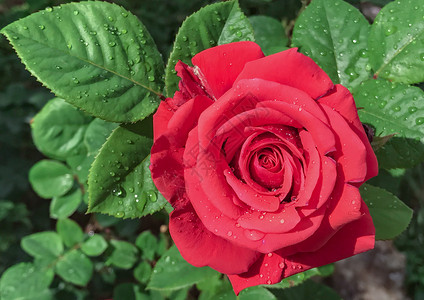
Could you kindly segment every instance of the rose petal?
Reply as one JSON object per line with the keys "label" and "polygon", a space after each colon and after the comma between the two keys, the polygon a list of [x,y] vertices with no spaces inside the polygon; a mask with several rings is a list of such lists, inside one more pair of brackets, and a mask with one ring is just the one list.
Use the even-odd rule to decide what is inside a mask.
{"label": "rose petal", "polygon": [[[366,205],[362,205],[360,212],[362,216],[357,220],[348,224],[341,229],[329,240],[322,247],[315,251],[298,253],[288,257],[286,261],[287,267],[284,272],[284,278],[306,270],[312,268],[324,265],[364,252],[374,248],[375,236],[375,229]],[[294,268],[289,266],[296,266]]]}
{"label": "rose petal", "polygon": [[168,123],[172,116],[173,116],[174,112],[167,102],[168,98],[167,100],[161,102],[156,112],[153,116],[154,139],[155,142],[159,136],[160,136],[166,132]]}
{"label": "rose petal", "polygon": [[[217,204],[211,200],[203,190],[203,186],[201,186],[201,179],[194,173],[192,169],[186,169],[184,176],[186,180],[186,184],[187,194],[197,214],[206,228],[214,234],[232,242],[233,243],[239,246],[248,248],[255,251],[260,248],[262,243],[261,238],[248,238],[245,234],[244,230],[236,221],[241,214],[235,218],[231,218],[221,212],[221,205],[219,205],[219,210],[215,205]],[[231,196],[225,195],[221,195],[221,201],[226,201],[234,207],[234,206]]]}
{"label": "rose petal", "polygon": [[268,212],[276,211],[280,205],[280,201],[278,197],[266,195],[259,193],[252,188],[248,185],[242,182],[237,178],[234,175],[230,170],[225,170],[224,174],[228,183],[232,188],[237,195],[240,200],[245,203],[249,206],[255,209],[262,211],[270,211]]}
{"label": "rose petal", "polygon": [[369,250],[374,249],[374,242],[375,230],[367,207],[364,205],[361,209],[362,217],[359,219],[345,226],[340,230],[322,247],[316,251],[299,253],[287,257],[279,251],[273,252],[271,257],[267,258],[266,254],[255,262],[246,273],[228,276],[237,295],[242,290],[249,287],[261,284],[268,284],[267,279],[263,280],[265,276],[261,277],[260,274],[265,274],[269,270],[271,284],[276,283],[288,277],[315,267],[319,267]]}
{"label": "rose petal", "polygon": [[363,182],[367,173],[367,161],[366,163],[367,152],[366,148],[360,139],[351,129],[345,120],[341,115],[334,111],[326,105],[322,105],[323,108],[327,115],[328,115],[332,130],[335,132],[334,137],[335,135],[337,146],[337,150],[334,154],[334,157],[340,166],[346,182]]}
{"label": "rose petal", "polygon": [[314,251],[320,248],[334,235],[344,226],[361,218],[361,214],[362,200],[358,188],[349,184],[344,184],[339,181],[332,196],[330,197],[328,205],[330,206],[318,230],[309,238],[296,245],[294,244],[284,250],[285,255],[290,255],[299,252],[309,252]]}
{"label": "rose petal", "polygon": [[[213,101],[208,98],[203,96],[199,96],[185,103],[173,114],[168,123],[169,128],[160,135],[155,141],[151,151],[151,164],[150,169],[152,174],[152,178],[156,186],[163,196],[172,204],[179,199],[178,197],[184,189],[183,168],[182,161],[183,163],[184,144],[189,132],[196,124],[199,116]],[[166,109],[167,104],[163,102],[161,112]],[[164,119],[160,117],[155,122],[159,122]]]}
{"label": "rose petal", "polygon": [[337,175],[336,162],[331,158],[324,156],[322,157],[321,174],[319,178],[310,200],[306,203],[304,207],[301,207],[301,211],[304,216],[308,216],[319,208],[326,203],[328,199],[332,193],[337,179]]}
{"label": "rose petal", "polygon": [[243,79],[249,79],[258,78],[279,83],[293,87],[303,91],[315,99],[323,95],[332,88],[333,84],[331,80],[325,72],[310,58],[302,54],[297,52],[297,48],[293,48],[288,50],[264,57],[251,62],[246,63],[245,67],[237,78],[236,83]]}
{"label": "rose petal", "polygon": [[335,150],[335,139],[334,135],[331,130],[326,124],[322,122],[312,114],[305,110],[300,107],[290,104],[284,102],[266,101],[258,103],[258,107],[265,107],[280,111],[291,117],[304,127],[308,131],[309,131],[321,155],[324,155]]}
{"label": "rose petal", "polygon": [[203,77],[210,87],[214,97],[217,99],[222,96],[225,92],[231,88],[235,80],[247,62],[255,60],[264,57],[261,49],[256,43],[246,41],[244,42],[239,42],[222,45],[205,50],[195,55],[192,59],[193,64],[199,68],[201,73],[200,78]]}
{"label": "rose petal", "polygon": [[368,140],[367,136],[359,119],[356,106],[353,98],[351,94],[348,89],[341,85],[338,84],[334,86],[333,92],[319,99],[318,102],[326,105],[334,109],[342,115],[349,124],[351,128],[357,135],[365,146],[366,148],[366,156],[367,174],[365,178],[365,181],[377,175],[378,173],[378,165],[376,157],[372,148]]}
{"label": "rose petal", "polygon": [[240,291],[248,287],[253,286],[264,284],[274,284],[280,282],[283,270],[285,267],[284,258],[276,253],[270,253],[266,254],[263,254],[250,268],[246,273],[235,275],[229,275],[228,277],[233,287],[235,294],[238,295]]}
{"label": "rose petal", "polygon": [[[197,267],[208,266],[222,273],[229,274],[236,274],[246,272],[249,268],[257,259],[261,255],[258,252],[242,247],[237,246],[224,239],[213,234],[207,230],[198,217],[190,203],[187,204],[174,210],[170,215],[169,228],[172,238],[184,259],[191,264]],[[189,236],[186,232],[190,232]],[[182,198],[180,201],[184,201]]]}
{"label": "rose petal", "polygon": [[293,229],[300,221],[300,217],[294,205],[288,206],[282,205],[277,211],[271,212],[252,211],[247,212],[238,219],[238,223],[244,228],[251,229],[268,233],[284,233],[289,231]]}
{"label": "rose petal", "polygon": [[318,180],[322,173],[321,158],[317,150],[313,140],[311,134],[305,130],[300,130],[299,135],[303,145],[305,153],[305,156],[307,156],[307,162],[304,166],[305,174],[305,182],[299,191],[297,198],[296,206],[302,206],[306,205],[311,200],[311,196],[317,185]]}

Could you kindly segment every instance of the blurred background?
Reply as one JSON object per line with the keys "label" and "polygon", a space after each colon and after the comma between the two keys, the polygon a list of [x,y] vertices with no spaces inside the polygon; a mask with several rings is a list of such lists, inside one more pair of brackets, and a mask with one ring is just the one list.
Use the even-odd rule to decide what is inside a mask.
{"label": "blurred background", "polygon": [[[24,236],[37,232],[54,230],[56,221],[50,218],[49,211],[50,201],[38,197],[32,190],[28,180],[28,172],[32,165],[45,157],[35,148],[31,137],[30,122],[35,115],[53,95],[30,75],[4,36],[0,36],[0,276],[8,268],[17,263],[31,260],[30,256],[21,250],[20,241]],[[424,253],[422,249],[424,237],[424,168],[422,165],[406,171],[399,169],[384,172],[370,183],[383,187],[397,196],[414,209],[414,217],[407,231],[393,242],[378,242],[375,250],[361,256],[352,258],[336,264],[335,273],[330,277],[323,279],[324,283],[334,288],[345,299],[424,299]],[[185,18],[203,6],[217,1],[183,0],[117,0],[112,2],[119,4],[140,18],[153,37],[166,62],[177,30]],[[85,215],[86,204],[82,202],[77,211],[71,216],[85,232],[94,231],[134,242],[140,233],[147,229],[161,241],[170,242],[166,226],[166,214],[158,214],[138,220],[122,220],[100,215],[91,216]],[[110,267],[104,267],[99,259],[98,266],[101,271],[85,288],[77,288],[62,282],[54,282],[53,286],[57,291],[56,299],[103,299],[113,294],[114,287],[131,279],[133,275],[129,271]],[[289,38],[295,18],[309,1],[291,0],[240,0],[240,5],[246,15],[265,15],[273,17],[282,23]],[[69,2],[56,0],[0,0],[0,29],[12,22],[39,10]],[[376,0],[370,1],[350,0],[371,22],[381,7],[391,1],[385,0]],[[196,291],[190,291],[188,297],[194,300],[197,296]]]}

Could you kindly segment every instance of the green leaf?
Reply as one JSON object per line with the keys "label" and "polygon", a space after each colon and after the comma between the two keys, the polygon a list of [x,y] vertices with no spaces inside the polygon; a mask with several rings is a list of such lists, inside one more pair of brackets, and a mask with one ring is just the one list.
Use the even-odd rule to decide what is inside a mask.
{"label": "green leaf", "polygon": [[284,26],[283,28],[282,23],[273,18],[266,16],[250,16],[249,20],[253,28],[256,42],[261,48],[265,55],[269,55],[280,52],[287,49],[288,39],[285,33]]}
{"label": "green leaf", "polygon": [[152,269],[150,265],[147,261],[142,261],[134,270],[133,272],[134,276],[139,282],[144,284],[147,283],[150,278],[152,271]]}
{"label": "green leaf", "polygon": [[62,241],[57,233],[53,232],[45,231],[46,232],[35,233],[24,237],[21,241],[21,246],[23,250],[32,256],[36,258],[42,258],[46,257],[50,258],[57,257],[62,253],[64,249]]}
{"label": "green leaf", "polygon": [[63,99],[55,98],[48,102],[38,114],[34,118],[31,123],[32,134],[34,143],[39,151],[49,157],[60,160],[64,160],[70,156],[78,155],[84,152],[85,148],[82,142],[88,124],[91,122],[92,118],[80,110],[67,103]]}
{"label": "green leaf", "polygon": [[314,0],[299,17],[293,30],[292,47],[299,47],[301,52],[311,57],[330,77],[334,83],[339,83],[351,89],[370,77],[370,66],[367,67],[368,60],[367,55],[367,44],[370,25],[362,14],[355,8],[346,2],[339,0]]}
{"label": "green leaf", "polygon": [[90,259],[78,250],[71,250],[64,255],[56,264],[56,273],[62,278],[66,281],[79,286],[85,286],[90,280],[92,276],[93,272],[93,265]]}
{"label": "green leaf", "polygon": [[55,196],[60,196],[65,194],[72,188],[74,180],[70,169],[63,164],[59,162],[51,160],[41,160],[32,167],[29,172],[29,180],[34,190],[40,197],[47,198],[51,198]]}
{"label": "green leaf", "polygon": [[267,285],[267,288],[272,288],[283,289],[290,288],[294,286],[296,286],[304,282],[308,279],[314,276],[328,276],[332,274],[334,270],[334,266],[333,264],[330,264],[316,268],[313,268],[308,270],[291,276],[284,279],[280,282],[276,284],[271,285]]}
{"label": "green leaf", "polygon": [[161,195],[156,192],[156,188],[151,178],[151,174],[149,169],[150,161],[149,151],[152,145],[152,140],[144,136],[144,122],[135,123],[135,124],[120,126],[114,131],[102,148],[91,168],[88,182],[89,184],[89,208],[88,212],[99,212],[116,216],[122,218],[138,218],[155,212],[161,209],[167,202]]}
{"label": "green leaf", "polygon": [[189,264],[183,259],[175,245],[174,245],[160,258],[156,264],[150,281],[147,288],[155,290],[175,290],[183,288],[199,282],[208,278],[216,276],[216,271],[208,267],[197,268]]}
{"label": "green leaf", "polygon": [[378,14],[371,28],[369,38],[370,58],[370,62],[375,72],[375,76],[385,78],[394,81],[412,84],[424,81],[424,24],[423,20],[424,0],[399,0],[388,4]]}
{"label": "green leaf", "polygon": [[87,156],[86,154],[80,154],[82,155],[74,156],[70,157],[66,159],[66,163],[71,167],[74,173],[77,177],[77,179],[79,183],[84,185],[84,189],[86,187],[89,171],[89,170],[91,166],[94,161],[95,155],[91,155]]}
{"label": "green leaf", "polygon": [[11,267],[4,272],[0,280],[0,299],[9,300],[48,300],[53,299],[53,295],[48,289],[53,279],[54,275],[52,269],[48,269],[40,270],[36,269],[32,263],[20,263]]}
{"label": "green leaf", "polygon": [[86,146],[88,151],[88,155],[96,155],[100,149],[112,132],[119,124],[109,122],[99,119],[94,119],[88,126],[84,138],[84,142]]}
{"label": "green leaf", "polygon": [[354,92],[354,96],[357,107],[361,107],[358,112],[361,122],[371,124],[375,129],[376,136],[384,136],[394,134],[396,135],[376,152],[380,168],[408,168],[424,160],[424,92],[417,87],[413,87],[402,84],[391,83],[385,80],[368,80],[359,86]]}
{"label": "green leaf", "polygon": [[251,287],[241,291],[238,298],[240,300],[255,300],[259,299],[264,300],[276,300],[277,298],[269,291],[265,288],[261,287]]}
{"label": "green leaf", "polygon": [[135,244],[142,252],[142,257],[151,261],[155,258],[154,257],[156,251],[158,247],[158,239],[149,231],[143,231],[137,238]]}
{"label": "green leaf", "polygon": [[340,300],[342,299],[334,290],[327,286],[323,284],[318,283],[311,280],[309,280],[298,286],[295,286],[291,288],[280,290],[271,290],[276,295],[278,299],[291,299],[295,300],[299,299],[303,300],[303,299],[326,300]]}
{"label": "green leaf", "polygon": [[93,236],[89,237],[89,239],[85,241],[85,242],[81,244],[81,249],[86,255],[91,256],[98,256],[102,254],[106,249],[108,245],[105,239],[99,234],[94,234]]}
{"label": "green leaf", "polygon": [[57,222],[56,227],[57,231],[65,245],[68,247],[71,247],[83,241],[84,234],[80,226],[74,221],[70,219],[59,219]]}
{"label": "green leaf", "polygon": [[125,269],[129,269],[133,267],[133,266],[137,260],[138,251],[136,247],[132,244],[124,241],[112,240],[110,242],[114,248],[112,253],[106,262],[106,265],[113,265],[119,268]]}
{"label": "green leaf", "polygon": [[412,217],[413,211],[394,195],[384,189],[367,184],[363,184],[360,189],[361,195],[364,201],[366,202],[373,220],[376,231],[376,239],[382,240],[393,239],[405,230],[408,226]]}
{"label": "green leaf", "polygon": [[[233,5],[231,11],[226,19],[225,24],[219,37],[218,45],[228,44],[229,43],[248,40],[253,42],[254,38],[254,34],[253,29],[250,22],[246,18],[246,17],[239,7],[238,1],[233,1]],[[219,14],[214,11],[215,16]],[[201,35],[204,34],[202,31]],[[210,45],[210,39],[209,42]]]}
{"label": "green leaf", "polygon": [[53,197],[53,198],[50,204],[50,217],[54,219],[63,219],[68,217],[74,213],[79,206],[82,200],[82,194],[81,189],[76,189],[63,196]]}
{"label": "green leaf", "polygon": [[74,105],[93,115],[109,121],[122,122],[133,122],[148,116],[156,109],[163,86],[163,62],[154,42],[144,26],[135,16],[118,5],[97,1],[71,3],[36,13],[10,24],[1,31],[9,40],[28,70],[57,95]]}
{"label": "green leaf", "polygon": [[254,40],[253,30],[249,22],[241,11],[236,1],[227,1],[206,6],[190,16],[185,20],[179,30],[175,40],[173,49],[170,55],[166,69],[165,76],[166,91],[168,96],[172,96],[178,88],[179,77],[176,75],[175,66],[178,60],[191,65],[191,58],[198,53],[215,45],[246,40]]}

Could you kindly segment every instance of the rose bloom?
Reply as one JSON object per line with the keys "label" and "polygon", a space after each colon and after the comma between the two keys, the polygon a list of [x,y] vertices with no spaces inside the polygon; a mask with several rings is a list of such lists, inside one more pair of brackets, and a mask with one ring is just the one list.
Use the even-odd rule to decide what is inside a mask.
{"label": "rose bloom", "polygon": [[358,187],[378,172],[377,161],[358,116],[353,97],[346,88],[338,84],[334,85],[326,73],[310,58],[300,53],[294,48],[265,57],[258,45],[252,42],[240,42],[218,46],[201,52],[192,58],[193,68],[179,61],[175,67],[181,80],[175,96],[162,101],[154,117],[154,143],[151,153],[151,171],[154,182],[158,189],[174,208],[170,216],[169,231],[183,258],[196,267],[207,266],[228,275],[236,294],[246,287],[262,284],[274,284],[287,277],[314,267],[321,266],[374,248],[375,229],[367,207],[361,198]]}

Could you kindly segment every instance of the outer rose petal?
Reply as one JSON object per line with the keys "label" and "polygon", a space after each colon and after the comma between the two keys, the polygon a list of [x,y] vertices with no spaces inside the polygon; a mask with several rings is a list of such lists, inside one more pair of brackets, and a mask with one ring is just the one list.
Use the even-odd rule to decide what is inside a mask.
{"label": "outer rose petal", "polygon": [[[375,238],[375,230],[372,219],[369,213],[369,211],[364,202],[361,206],[361,211],[362,217],[356,221],[350,223],[346,225],[341,229],[322,247],[318,250],[313,252],[306,252],[300,253],[287,257],[286,263],[287,267],[284,273],[284,278],[314,267],[322,266],[372,249],[374,248]],[[301,270],[288,267],[291,265],[303,266]]]}
{"label": "outer rose petal", "polygon": [[[181,197],[176,208],[170,215],[169,228],[172,238],[185,260],[196,267],[209,266],[222,273],[229,274],[236,274],[246,272],[249,268],[257,259],[261,255],[258,252],[242,247],[237,246],[224,239],[213,234],[203,225],[189,202]],[[181,205],[181,202],[185,202],[185,205]]]}
{"label": "outer rose petal", "polygon": [[[264,260],[258,260],[246,273],[237,275],[228,275],[236,295],[243,289],[253,286],[263,284],[269,284],[265,276],[261,277],[263,270],[268,267],[275,272],[272,276],[271,284],[278,282],[282,279],[318,266],[322,266],[369,250],[374,249],[375,231],[367,206],[362,204],[361,211],[363,215],[360,219],[345,226],[340,230],[322,247],[316,251],[312,252],[305,252],[292,255],[283,260],[278,251],[274,252],[270,260],[266,260],[267,255],[264,256]],[[283,273],[278,271],[283,266]]]}
{"label": "outer rose petal", "polygon": [[259,46],[256,43],[247,41],[227,44],[211,48],[203,51],[199,53],[192,58],[193,65],[197,66],[200,70],[201,74],[198,75],[201,81],[206,81],[212,92],[212,95],[217,99],[229,89],[231,88],[235,80],[247,62],[256,60],[265,56]]}
{"label": "outer rose petal", "polygon": [[[170,127],[165,130],[159,126],[159,132],[160,136],[156,137],[154,144],[151,150],[151,168],[152,178],[156,186],[161,193],[171,204],[178,199],[179,195],[184,188],[183,167],[183,160],[184,144],[190,131],[196,124],[199,116],[213,101],[205,96],[198,96],[185,103],[177,110],[167,122]],[[155,122],[165,121],[168,114],[162,110],[168,111],[166,102],[162,102],[161,106],[164,107],[154,116],[158,115]]]}
{"label": "outer rose petal", "polygon": [[366,155],[367,155],[365,146],[359,138],[350,128],[345,119],[326,105],[321,105],[329,118],[332,130],[335,132],[337,147],[336,145],[337,150],[334,154],[334,157],[341,168],[339,168],[343,175],[346,182],[363,182],[367,172]]}
{"label": "outer rose petal", "polygon": [[238,295],[241,290],[248,287],[263,284],[273,284],[278,282],[281,280],[283,269],[285,268],[284,259],[277,253],[271,253],[262,255],[250,269],[247,273],[236,275],[227,275],[233,287],[235,293]]}
{"label": "outer rose petal", "polygon": [[170,119],[172,117],[174,113],[171,108],[168,104],[167,101],[162,101],[159,106],[156,112],[153,116],[154,139],[154,141],[156,141],[158,137],[162,135],[167,129],[167,126]]}
{"label": "outer rose petal", "polygon": [[359,119],[356,106],[353,98],[351,94],[348,89],[341,85],[337,84],[334,88],[331,93],[319,99],[318,102],[326,105],[333,108],[343,116],[349,124],[351,128],[359,137],[366,148],[366,156],[367,174],[365,178],[365,181],[377,175],[378,173],[378,165],[376,157],[372,148],[368,140],[367,136]]}
{"label": "outer rose petal", "polygon": [[236,82],[243,79],[249,79],[258,78],[276,82],[296,88],[305,92],[315,99],[323,95],[333,87],[333,83],[326,73],[310,58],[302,54],[297,52],[297,48],[293,48],[288,50],[278,53],[247,63],[245,67],[236,80]]}

